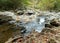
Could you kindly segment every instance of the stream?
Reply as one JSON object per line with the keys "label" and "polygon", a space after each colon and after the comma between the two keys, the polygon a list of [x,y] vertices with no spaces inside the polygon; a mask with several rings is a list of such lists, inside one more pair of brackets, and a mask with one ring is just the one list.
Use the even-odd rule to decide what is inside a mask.
{"label": "stream", "polygon": [[[4,12],[0,12],[0,19],[2,19],[4,21],[0,24],[0,40],[3,43],[9,39],[10,38],[14,35],[15,37],[17,35],[19,36],[20,33],[21,31],[24,34],[24,36],[29,35],[34,30],[40,33],[45,28],[45,24],[49,24],[49,23],[51,20],[56,18],[60,20],[60,12],[39,11],[35,12],[32,14],[31,15],[27,14],[27,12],[22,15],[16,15],[16,13],[15,12],[5,11]],[[25,29],[22,30],[19,30],[21,26],[25,27]],[[2,14],[3,16],[1,16]],[[17,33],[15,34],[15,32]],[[11,17],[13,17],[11,18]],[[13,19],[11,20],[11,19]],[[9,20],[7,21],[7,20]],[[5,23],[5,22],[7,22]],[[26,29],[26,31],[25,30]],[[2,41],[2,40],[4,40]],[[1,22],[1,21],[0,21]],[[24,31],[25,31],[25,32]],[[9,33],[9,34],[8,33]]]}
{"label": "stream", "polygon": [[[44,27],[45,29],[45,24],[49,22],[49,20],[51,20],[55,18],[60,18],[60,12],[57,13],[55,12],[44,11],[36,12],[31,15],[27,14],[29,15],[26,14],[22,15],[15,15],[15,13],[11,12],[5,11],[3,14],[7,16],[11,16],[14,20],[9,22],[12,23],[13,23],[17,26],[15,27],[20,26],[22,26],[26,28],[26,33],[24,34],[28,34],[34,30],[40,33],[43,29]],[[20,31],[23,32],[24,32],[24,30]],[[2,13],[1,11],[0,13]],[[31,10],[31,12],[32,12],[32,11]],[[54,14],[55,14],[55,15],[54,16]]]}

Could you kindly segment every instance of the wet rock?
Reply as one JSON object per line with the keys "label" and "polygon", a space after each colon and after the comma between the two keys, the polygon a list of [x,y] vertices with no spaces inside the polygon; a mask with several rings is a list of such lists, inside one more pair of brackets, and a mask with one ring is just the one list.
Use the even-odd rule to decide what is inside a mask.
{"label": "wet rock", "polygon": [[58,19],[53,19],[53,21],[52,19],[50,23],[52,26],[56,26],[56,27],[60,26],[60,21],[59,23]]}
{"label": "wet rock", "polygon": [[26,28],[22,26],[20,26],[20,28],[21,34],[27,33],[26,32]]}
{"label": "wet rock", "polygon": [[53,26],[49,24],[45,24],[45,27],[52,28]]}
{"label": "wet rock", "polygon": [[28,15],[32,15],[34,13],[28,13]]}
{"label": "wet rock", "polygon": [[8,11],[3,11],[5,12],[0,12],[0,15],[10,16],[14,16],[14,12]]}
{"label": "wet rock", "polygon": [[26,14],[29,15],[35,14],[34,13],[34,11],[32,10],[27,10]]}
{"label": "wet rock", "polygon": [[6,23],[7,23],[12,20],[13,20],[11,16],[0,15],[0,25]]}
{"label": "wet rock", "polygon": [[17,11],[17,15],[23,15],[24,13],[24,11]]}
{"label": "wet rock", "polygon": [[12,17],[11,16],[1,15],[0,14],[0,19],[7,20],[12,20]]}

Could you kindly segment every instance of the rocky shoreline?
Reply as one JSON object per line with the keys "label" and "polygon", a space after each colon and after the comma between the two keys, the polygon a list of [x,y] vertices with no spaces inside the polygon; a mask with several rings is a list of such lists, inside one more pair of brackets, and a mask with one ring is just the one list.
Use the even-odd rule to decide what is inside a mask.
{"label": "rocky shoreline", "polygon": [[[59,28],[60,28],[60,16],[59,15],[60,15],[60,12],[57,13],[56,12],[47,12],[47,11],[45,12],[40,11],[40,12],[30,13],[29,12],[24,13],[24,15],[22,15],[23,13],[18,12],[18,13],[14,13],[13,12],[11,13],[11,12],[8,12],[8,13],[2,13],[0,12],[1,14],[0,14],[0,29],[2,30],[0,31],[0,37],[1,38],[0,41],[1,43],[16,43],[17,42],[17,43],[37,43],[38,42],[38,43],[59,43],[59,41],[60,39],[58,37],[60,36],[59,33],[60,33],[60,29]],[[45,28],[44,29],[41,29],[41,32],[40,33],[37,31],[34,30],[34,28],[30,34],[26,36],[22,36],[22,34],[24,34],[26,30],[25,30],[27,28],[23,27],[24,25],[23,26],[20,23],[22,23],[23,20],[23,24],[27,24],[30,23],[31,21],[33,21],[33,23],[35,22],[34,20],[36,19],[36,20],[39,20],[37,21],[38,24],[33,24],[33,25],[38,25],[40,23],[41,24],[42,21],[40,21],[40,19],[38,19],[39,17],[41,17],[41,16],[45,17],[45,22],[44,23],[46,24],[44,26]],[[19,14],[19,15],[15,15],[15,14]],[[59,39],[56,39],[56,37]],[[35,17],[38,17],[38,18]],[[25,14],[27,14],[25,15]],[[44,21],[44,19],[43,20]],[[15,36],[17,36],[15,37]],[[12,15],[11,15],[12,14]],[[11,22],[10,22],[11,21]],[[10,38],[10,39],[9,38]],[[9,39],[9,40],[8,39]],[[7,40],[8,40],[8,41]]]}

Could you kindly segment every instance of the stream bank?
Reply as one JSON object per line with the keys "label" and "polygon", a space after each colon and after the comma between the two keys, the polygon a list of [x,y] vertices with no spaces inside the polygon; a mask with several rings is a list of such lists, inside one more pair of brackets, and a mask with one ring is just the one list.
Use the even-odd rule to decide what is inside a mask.
{"label": "stream bank", "polygon": [[[60,12],[56,13],[56,12],[49,12],[49,11],[39,11],[39,12],[25,12],[22,14],[20,15],[20,12],[19,13],[9,12],[8,11],[5,11],[5,12],[0,12],[0,15],[5,15],[0,17],[2,17],[1,19],[3,20],[2,23],[6,23],[10,25],[7,25],[5,24],[1,26],[0,30],[2,28],[2,30],[3,32],[2,33],[0,31],[2,37],[0,41],[1,41],[1,43],[3,43],[10,38],[9,38],[14,36],[15,37],[17,35],[19,36],[21,33],[25,35],[28,36],[28,34],[30,34],[34,29],[36,32],[40,33],[45,27],[50,27],[45,24],[51,25],[49,24],[51,20],[56,19],[56,20],[60,20]],[[5,26],[7,31],[5,32]],[[9,17],[11,17],[12,19],[10,19]],[[16,15],[16,14],[19,14],[19,15]],[[7,18],[9,18],[8,20]],[[13,27],[12,25],[14,25]],[[22,31],[21,29],[23,29]],[[3,37],[4,39],[2,39]],[[4,26],[4,29],[3,26]],[[4,38],[7,38],[7,39]],[[7,16],[5,17],[5,16]],[[21,26],[23,26],[21,27]],[[24,27],[22,28],[22,27]],[[9,31],[11,31],[9,32]],[[10,36],[10,35],[12,35]],[[6,20],[7,20],[7,21]],[[5,22],[6,21],[6,22]],[[54,22],[53,22],[54,23]],[[46,25],[46,26],[45,25]],[[10,27],[9,26],[10,26]],[[12,28],[12,29],[11,28]],[[11,29],[11,30],[10,29]],[[26,30],[25,29],[26,29]],[[4,31],[3,30],[4,30]],[[7,34],[8,34],[8,35]],[[12,34],[13,34],[13,35]],[[6,36],[7,35],[7,36]],[[5,37],[6,36],[6,37]],[[8,38],[7,37],[8,37]],[[3,40],[3,41],[2,41]]]}

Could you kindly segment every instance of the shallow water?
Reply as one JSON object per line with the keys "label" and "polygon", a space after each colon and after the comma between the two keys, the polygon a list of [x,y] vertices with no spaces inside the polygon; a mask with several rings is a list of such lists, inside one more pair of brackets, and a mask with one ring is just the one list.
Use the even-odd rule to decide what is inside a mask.
{"label": "shallow water", "polygon": [[[26,28],[28,33],[29,30],[30,32],[35,29],[35,31],[40,32],[41,32],[45,25],[44,21],[45,23],[45,18],[43,17],[39,17],[33,21],[29,22],[29,23],[24,25]],[[38,22],[38,20],[39,20],[39,21]]]}
{"label": "shallow water", "polygon": [[[24,18],[19,18],[23,20],[20,20],[20,22],[14,24],[18,25],[18,26],[24,26],[26,28],[26,33],[25,33],[26,36],[28,34],[34,30],[38,32],[41,32],[43,28],[45,28],[45,16],[37,16],[36,14],[35,18],[34,17],[32,18],[32,16],[28,16],[27,14],[26,17],[25,17],[26,19],[29,19],[29,17],[32,18],[32,20],[30,20],[28,22],[27,21],[25,23]],[[13,22],[15,22],[13,21]],[[20,16],[21,17],[21,16]],[[28,17],[28,18],[27,17]],[[23,31],[22,31],[23,32]]]}

